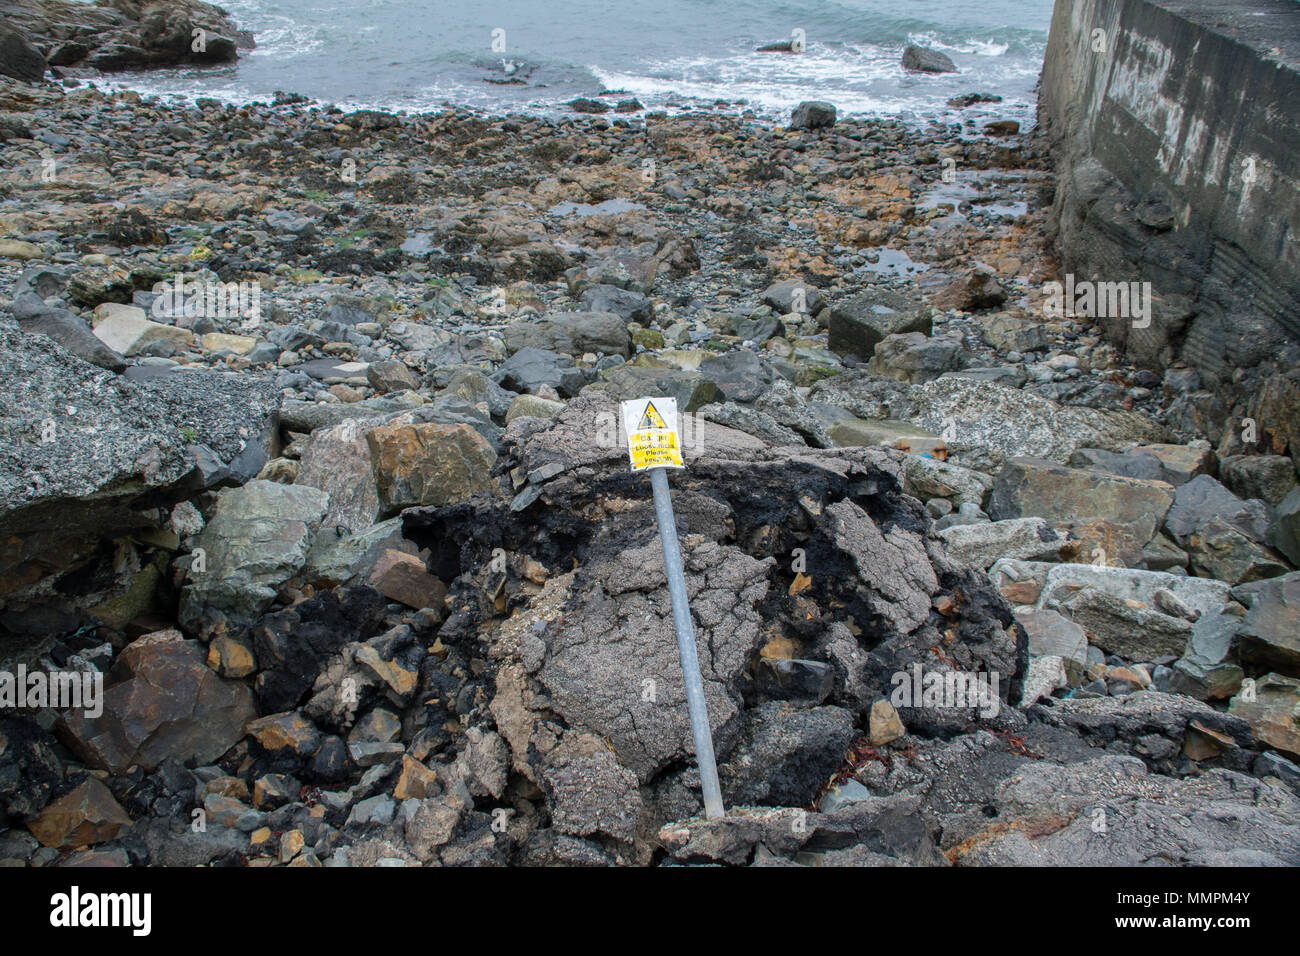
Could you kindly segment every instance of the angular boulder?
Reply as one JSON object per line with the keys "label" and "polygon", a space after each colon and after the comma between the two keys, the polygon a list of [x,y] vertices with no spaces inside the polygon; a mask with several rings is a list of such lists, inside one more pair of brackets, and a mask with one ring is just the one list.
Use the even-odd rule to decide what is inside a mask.
{"label": "angular boulder", "polygon": [[224,680],[205,665],[205,651],[200,643],[183,639],[177,630],[149,633],[129,645],[114,664],[104,696],[103,714],[91,719],[80,711],[65,712],[55,728],[68,747],[90,766],[120,774],[134,763],[150,771],[167,758],[209,765],[239,740],[247,722],[256,716],[252,694],[243,684]]}
{"label": "angular boulder", "polygon": [[329,494],[314,488],[255,479],[244,486],[220,491],[214,515],[201,534],[198,547],[204,552],[201,571],[192,560],[187,585],[182,595],[179,619],[184,627],[195,628],[208,608],[222,612],[232,623],[251,623],[273,602],[280,586],[302,568],[329,503]]}

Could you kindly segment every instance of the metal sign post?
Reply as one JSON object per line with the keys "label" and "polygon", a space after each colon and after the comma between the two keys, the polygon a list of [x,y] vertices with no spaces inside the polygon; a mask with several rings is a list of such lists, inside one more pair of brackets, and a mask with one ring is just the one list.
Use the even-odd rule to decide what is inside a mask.
{"label": "metal sign post", "polygon": [[676,399],[654,398],[623,402],[622,409],[632,470],[649,470],[657,518],[697,761],[700,774],[706,815],[711,819],[725,816],[703,686],[666,469],[684,467],[677,426]]}

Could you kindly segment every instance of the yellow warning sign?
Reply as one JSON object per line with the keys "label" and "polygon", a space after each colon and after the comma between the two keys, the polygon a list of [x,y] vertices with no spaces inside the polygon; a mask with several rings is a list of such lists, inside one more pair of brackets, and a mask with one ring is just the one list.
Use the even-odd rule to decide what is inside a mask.
{"label": "yellow warning sign", "polygon": [[659,429],[667,429],[668,425],[664,421],[662,417],[656,409],[651,399],[647,403],[638,425],[638,430]]}
{"label": "yellow warning sign", "polygon": [[628,437],[629,453],[632,469],[641,470],[658,467],[680,468],[685,467],[677,427],[676,399],[666,397],[656,398],[643,398],[622,403],[624,426]]}

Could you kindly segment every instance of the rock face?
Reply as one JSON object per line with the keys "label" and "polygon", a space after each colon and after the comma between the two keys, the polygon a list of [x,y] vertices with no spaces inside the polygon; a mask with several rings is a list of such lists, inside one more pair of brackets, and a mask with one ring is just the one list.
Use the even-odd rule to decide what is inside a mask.
{"label": "rock face", "polygon": [[325,492],[306,486],[289,486],[257,479],[241,487],[220,492],[215,514],[198,540],[204,554],[202,570],[191,565],[181,603],[180,621],[186,628],[194,628],[207,610],[221,611],[231,622],[248,623],[269,606],[281,585],[302,568],[330,499]]}
{"label": "rock face", "polygon": [[22,30],[16,29],[8,23],[2,23],[0,27],[0,74],[30,83],[36,83],[42,81],[46,68],[46,61],[40,50],[33,45],[28,37]]}
{"label": "rock face", "polygon": [[242,684],[224,681],[205,665],[205,650],[196,642],[184,640],[176,630],[153,633],[134,641],[121,655],[111,672],[105,693],[103,715],[91,719],[81,711],[64,712],[57,730],[71,749],[92,766],[119,774],[135,763],[150,771],[166,757],[210,763],[235,744],[243,733],[245,724],[255,716],[252,693]]}
{"label": "rock face", "polygon": [[[1059,176],[1053,216],[1059,224],[1063,274],[1114,281],[1148,281],[1156,291],[1149,320],[1136,322],[1120,315],[1099,319],[1110,339],[1136,365],[1161,371],[1179,359],[1196,370],[1206,391],[1220,399],[1210,433],[1216,438],[1225,419],[1239,420],[1257,409],[1244,407],[1266,378],[1295,367],[1300,274],[1294,259],[1270,253],[1300,228],[1300,177],[1293,151],[1281,147],[1270,135],[1276,120],[1259,99],[1243,113],[1225,106],[1260,84],[1289,100],[1300,93],[1300,75],[1293,64],[1297,45],[1291,8],[1278,4],[1249,17],[1241,10],[1224,17],[1132,0],[1072,0],[1055,8],[1043,74],[1038,116],[1051,142]],[[1090,34],[1078,24],[1122,21],[1126,28],[1111,38],[1107,55],[1116,66],[1104,83],[1087,82],[1095,63]],[[1232,168],[1209,172],[1202,160],[1228,124],[1247,146],[1234,156]],[[1212,98],[1194,92],[1209,74],[1225,78]],[[1186,123],[1172,126],[1160,119],[1168,109],[1179,110]],[[1128,146],[1138,138],[1153,144],[1138,154]],[[1121,116],[1115,123],[1093,123],[1087,117]],[[1287,50],[1288,66],[1277,68],[1278,49]],[[1204,136],[1187,136],[1188,123],[1206,131]],[[1154,61],[1145,52],[1157,47],[1168,52]],[[1257,169],[1271,169],[1267,185],[1254,174]],[[1246,224],[1268,220],[1271,225],[1260,230]],[[1276,428],[1285,431],[1283,419],[1270,414]],[[1186,170],[1206,169],[1188,180]],[[1163,205],[1165,215],[1150,214]]]}
{"label": "rock face", "polygon": [[[225,62],[237,59],[237,46],[252,46],[251,36],[239,30],[220,7],[198,0],[119,0],[101,3],[80,3],[69,0],[9,0],[0,6],[6,20],[25,31],[31,39],[52,44],[50,64],[61,66],[87,66],[106,71]],[[35,82],[41,77],[18,76]]]}

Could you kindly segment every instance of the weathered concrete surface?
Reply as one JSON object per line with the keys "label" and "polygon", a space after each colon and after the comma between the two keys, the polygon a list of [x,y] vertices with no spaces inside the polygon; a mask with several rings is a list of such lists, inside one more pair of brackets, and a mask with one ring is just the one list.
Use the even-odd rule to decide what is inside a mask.
{"label": "weathered concrete surface", "polygon": [[1039,118],[1054,147],[1059,177],[1056,205],[1063,274],[1073,273],[1077,280],[1152,282],[1153,313],[1148,328],[1135,328],[1124,319],[1102,320],[1110,337],[1137,364],[1162,371],[1179,358],[1199,370],[1205,389],[1224,399],[1224,413],[1254,393],[1269,374],[1295,365],[1300,328],[1300,125],[1300,19],[1291,0],[1267,0],[1243,5],[1224,0],[1057,0],[1042,77]]}

